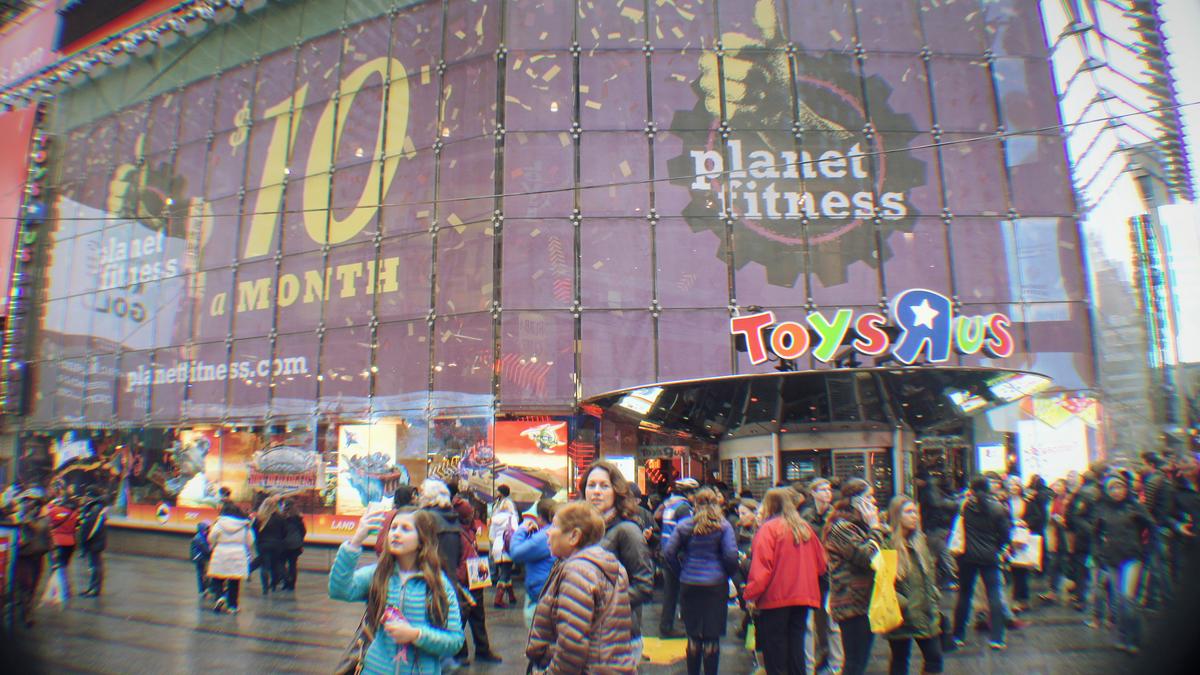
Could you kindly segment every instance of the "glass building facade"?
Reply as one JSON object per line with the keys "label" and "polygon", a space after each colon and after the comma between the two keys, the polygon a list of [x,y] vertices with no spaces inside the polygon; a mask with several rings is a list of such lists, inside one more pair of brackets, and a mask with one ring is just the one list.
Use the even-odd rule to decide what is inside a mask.
{"label": "glass building facade", "polygon": [[[578,412],[580,402],[604,392],[653,382],[768,371],[734,348],[728,319],[751,305],[772,309],[782,321],[837,308],[880,312],[901,291],[922,287],[951,297],[961,315],[1008,314],[1017,346],[1010,357],[953,356],[950,364],[1028,369],[1052,376],[1059,400],[1094,386],[1094,359],[1079,229],[1041,16],[1018,0],[445,0],[402,4],[371,0],[311,0],[267,5],[59,93],[51,106],[53,208],[39,254],[42,278],[29,354],[35,384],[27,431],[226,428],[306,429],[324,450],[339,426],[389,419],[405,430],[416,457],[475,447],[460,437],[474,424],[493,446],[500,424],[513,416],[556,429],[572,453],[602,437]],[[800,369],[834,367],[806,355]]]}

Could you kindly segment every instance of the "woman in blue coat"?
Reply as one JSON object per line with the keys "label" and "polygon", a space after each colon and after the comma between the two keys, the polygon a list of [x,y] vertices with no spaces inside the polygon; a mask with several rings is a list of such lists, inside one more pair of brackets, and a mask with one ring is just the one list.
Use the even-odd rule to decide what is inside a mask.
{"label": "woman in blue coat", "polygon": [[526,596],[524,610],[524,616],[527,627],[531,624],[534,612],[542,589],[556,560],[550,551],[547,534],[547,529],[553,519],[558,503],[552,499],[547,498],[537,501],[535,514],[525,513],[521,525],[513,534],[510,546],[510,552],[513,562],[525,564],[525,576]]}
{"label": "woman in blue coat", "polygon": [[[330,598],[347,601],[365,601],[369,633],[373,638],[366,652],[361,673],[382,675],[397,673],[427,675],[441,673],[441,661],[456,654],[464,642],[460,610],[452,582],[442,571],[437,548],[436,522],[431,515],[422,511],[404,510],[399,512],[377,513],[364,517],[353,537],[338,549],[329,577]],[[375,532],[384,540],[375,547],[380,550],[378,562],[356,569],[364,541]]]}

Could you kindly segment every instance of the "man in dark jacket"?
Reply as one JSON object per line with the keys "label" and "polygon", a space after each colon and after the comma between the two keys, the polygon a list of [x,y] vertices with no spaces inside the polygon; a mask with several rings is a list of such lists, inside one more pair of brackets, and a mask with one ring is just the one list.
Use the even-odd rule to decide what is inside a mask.
{"label": "man in dark jacket", "polygon": [[1097,477],[1102,470],[1098,467],[1094,467],[1082,473],[1082,483],[1072,496],[1067,507],[1066,523],[1070,548],[1069,561],[1069,578],[1074,582],[1075,610],[1082,612],[1086,606],[1091,581],[1087,561],[1091,553],[1091,543],[1093,528],[1094,507],[1100,497],[1100,489]]}
{"label": "man in dark jacket", "polygon": [[1147,605],[1156,609],[1171,592],[1170,573],[1171,547],[1177,521],[1176,488],[1165,472],[1167,461],[1156,452],[1142,452],[1142,458],[1148,468],[1143,475],[1144,497],[1145,508],[1156,524],[1150,531],[1150,539],[1146,561],[1148,574]]}
{"label": "man in dark jacket", "polygon": [[1000,565],[1002,553],[1009,544],[1011,535],[1011,519],[1005,508],[991,495],[987,477],[976,476],[971,481],[968,495],[962,511],[965,545],[965,550],[958,558],[960,590],[955,609],[954,636],[956,645],[963,644],[976,577],[981,577],[987,592],[989,608],[990,647],[995,650],[1005,649],[1005,620],[1003,604],[1003,583]]}
{"label": "man in dark jacket", "polygon": [[1104,482],[1105,495],[1097,502],[1094,512],[1093,550],[1097,563],[1094,612],[1090,625],[1099,628],[1108,614],[1116,617],[1117,649],[1132,653],[1138,650],[1141,635],[1140,615],[1135,598],[1128,595],[1128,590],[1136,587],[1135,579],[1140,578],[1142,565],[1147,553],[1142,534],[1154,528],[1155,523],[1147,509],[1135,499],[1129,497],[1129,485],[1125,474],[1117,472],[1107,477]]}
{"label": "man in dark jacket", "polygon": [[86,493],[87,502],[82,510],[78,532],[78,548],[87,559],[90,571],[90,578],[87,590],[80,595],[94,598],[101,593],[103,581],[103,567],[102,554],[106,547],[107,537],[107,504],[100,491],[96,486],[90,486]]}
{"label": "man in dark jacket", "polygon": [[[804,648],[807,672],[818,673],[839,673],[844,663],[844,653],[840,626],[827,611],[829,590],[829,576],[828,571],[817,580],[821,595],[821,606],[810,610]],[[799,513],[805,519],[819,538],[823,536],[825,526],[833,511],[833,490],[831,482],[827,478],[819,477],[810,482],[807,489],[812,499]]]}
{"label": "man in dark jacket", "polygon": [[917,475],[916,482],[922,522],[931,555],[937,560],[937,580],[940,588],[948,588],[955,578],[954,561],[948,550],[947,541],[959,505],[945,485],[949,478],[945,475],[939,480],[934,480],[927,472]]}

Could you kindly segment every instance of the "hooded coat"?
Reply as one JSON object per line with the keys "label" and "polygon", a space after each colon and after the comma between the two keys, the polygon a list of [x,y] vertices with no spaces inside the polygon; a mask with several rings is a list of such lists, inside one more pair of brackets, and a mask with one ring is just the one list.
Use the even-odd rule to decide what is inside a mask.
{"label": "hooded coat", "polygon": [[549,675],[593,673],[636,673],[628,576],[614,555],[598,544],[578,550],[555,566],[547,580],[535,611],[525,653],[532,663]]}
{"label": "hooded coat", "polygon": [[254,536],[249,520],[232,515],[221,515],[211,528],[208,537],[211,553],[207,575],[214,578],[231,579],[244,579],[249,577],[249,564],[254,548]]}

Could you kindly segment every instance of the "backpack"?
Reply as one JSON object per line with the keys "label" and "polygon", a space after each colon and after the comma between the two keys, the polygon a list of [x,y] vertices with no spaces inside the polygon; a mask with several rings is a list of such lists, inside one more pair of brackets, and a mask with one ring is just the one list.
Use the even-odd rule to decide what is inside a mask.
{"label": "backpack", "polygon": [[36,526],[32,523],[27,522],[20,525],[18,549],[18,557],[39,557],[49,552],[53,547],[50,531],[48,526],[43,522],[41,527]]}

